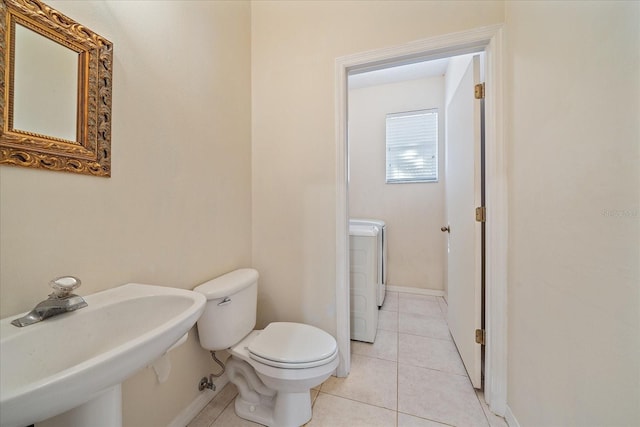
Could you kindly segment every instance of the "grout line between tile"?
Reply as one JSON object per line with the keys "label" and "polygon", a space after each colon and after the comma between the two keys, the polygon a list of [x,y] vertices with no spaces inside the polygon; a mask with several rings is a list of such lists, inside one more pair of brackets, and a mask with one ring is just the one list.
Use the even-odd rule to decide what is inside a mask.
{"label": "grout line between tile", "polygon": [[[462,374],[460,374],[439,369],[421,366],[412,365],[407,363],[403,363],[401,364],[405,366],[409,366],[407,367],[422,369],[437,372],[444,373],[442,374],[455,375],[461,377],[463,377],[469,379],[468,373]],[[473,388],[469,380],[469,384],[475,393],[475,388]],[[399,365],[402,363],[397,363]]]}
{"label": "grout line between tile", "polygon": [[350,401],[365,405],[372,407],[378,408],[389,411],[398,412],[396,408],[396,410],[382,406],[377,405],[366,402],[352,398],[334,394],[329,392],[320,392],[319,395],[324,394],[341,399],[349,400]]}
{"label": "grout line between tile", "polygon": [[433,339],[446,342],[451,342],[452,340],[452,338],[448,339],[441,338],[425,335],[414,334],[407,332],[398,332],[398,334],[410,335],[411,336],[421,337]]}
{"label": "grout line between tile", "polygon": [[[220,412],[212,421],[209,425],[209,427],[212,427],[215,423],[222,415],[229,406],[230,405],[235,403],[235,398],[237,397],[238,393],[235,394],[230,400],[224,407]],[[230,384],[229,382],[225,387]],[[222,392],[222,391],[223,390],[219,391]],[[234,412],[235,414],[235,409]]]}

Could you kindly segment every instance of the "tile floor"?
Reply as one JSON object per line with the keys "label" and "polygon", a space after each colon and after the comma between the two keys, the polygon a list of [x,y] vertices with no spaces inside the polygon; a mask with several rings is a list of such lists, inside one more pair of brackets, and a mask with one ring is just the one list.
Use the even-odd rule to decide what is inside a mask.
{"label": "tile floor", "polygon": [[[331,377],[312,392],[313,418],[306,426],[313,427],[370,426],[393,427],[435,427],[440,426],[475,427],[507,427],[505,420],[490,413],[480,392],[473,389],[446,324],[446,304],[443,298],[405,293],[388,292],[383,306],[379,313],[379,327],[374,344],[352,341],[351,372],[347,378]],[[229,383],[187,427],[254,427],[259,425],[235,416],[233,401],[238,389]]]}

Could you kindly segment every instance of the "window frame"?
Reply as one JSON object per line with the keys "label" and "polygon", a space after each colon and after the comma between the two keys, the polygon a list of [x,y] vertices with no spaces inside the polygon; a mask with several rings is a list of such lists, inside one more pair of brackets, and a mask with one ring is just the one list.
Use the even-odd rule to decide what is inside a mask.
{"label": "window frame", "polygon": [[[385,115],[385,184],[416,183],[439,183],[439,108],[427,108],[418,110],[390,113]],[[405,141],[390,141],[390,120],[397,119],[405,119],[426,115],[428,122],[424,124],[427,128],[423,130],[425,141],[410,141],[411,138],[420,138],[420,136],[401,136],[395,139],[405,138]],[[410,171],[406,168],[421,161],[420,157],[428,156],[431,155],[431,159],[422,159],[425,164],[423,172]],[[397,162],[398,158],[403,154],[417,149],[425,152],[415,154],[409,159],[403,162]],[[409,129],[401,129],[398,121],[396,131],[406,131]],[[410,123],[405,127],[414,126],[420,126],[420,123]],[[389,155],[394,151],[396,152],[394,156]],[[402,178],[401,174],[407,175]]]}

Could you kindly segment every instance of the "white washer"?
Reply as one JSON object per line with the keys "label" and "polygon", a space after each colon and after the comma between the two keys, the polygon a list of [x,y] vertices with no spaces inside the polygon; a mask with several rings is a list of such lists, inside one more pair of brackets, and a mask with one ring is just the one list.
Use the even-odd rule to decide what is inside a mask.
{"label": "white washer", "polygon": [[377,306],[382,307],[385,298],[386,290],[388,265],[387,260],[387,238],[385,221],[377,219],[370,219],[350,218],[350,226],[376,226],[381,231],[378,235],[378,283]]}
{"label": "white washer", "polygon": [[374,342],[377,330],[378,318],[378,306],[377,302],[378,284],[378,240],[379,230],[377,226],[362,225],[358,226],[350,226],[350,301],[351,339],[368,342]]}

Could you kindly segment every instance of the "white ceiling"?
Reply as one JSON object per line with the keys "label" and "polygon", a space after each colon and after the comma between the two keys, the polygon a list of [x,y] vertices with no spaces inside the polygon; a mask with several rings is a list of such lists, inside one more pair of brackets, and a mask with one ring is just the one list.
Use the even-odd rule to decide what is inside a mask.
{"label": "white ceiling", "polygon": [[370,86],[386,84],[429,77],[441,76],[446,73],[449,58],[445,58],[435,60],[420,62],[406,65],[394,66],[378,70],[349,75],[348,81],[349,83],[349,89],[356,89]]}

